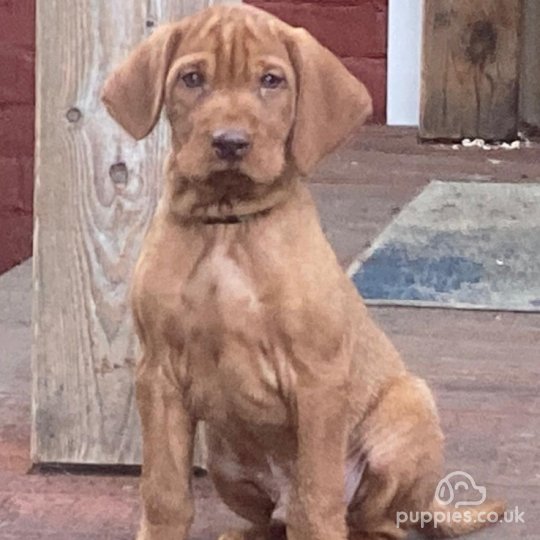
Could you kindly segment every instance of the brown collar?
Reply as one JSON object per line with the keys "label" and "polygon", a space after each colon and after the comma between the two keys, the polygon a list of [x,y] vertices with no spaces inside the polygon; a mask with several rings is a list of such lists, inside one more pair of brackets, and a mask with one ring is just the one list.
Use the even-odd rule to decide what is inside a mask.
{"label": "brown collar", "polygon": [[206,225],[225,224],[237,224],[246,222],[256,218],[266,216],[270,212],[271,208],[267,208],[256,212],[247,214],[239,215],[215,216],[207,216],[202,218],[201,222]]}

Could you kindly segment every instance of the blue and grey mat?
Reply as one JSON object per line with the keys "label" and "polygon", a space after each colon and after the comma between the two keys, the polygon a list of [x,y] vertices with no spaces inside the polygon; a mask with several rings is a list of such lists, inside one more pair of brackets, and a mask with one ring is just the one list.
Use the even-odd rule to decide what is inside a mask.
{"label": "blue and grey mat", "polygon": [[540,311],[540,184],[476,183],[432,181],[414,201],[409,203],[375,241],[370,249],[350,267],[349,274],[368,304],[379,304],[499,310]]}

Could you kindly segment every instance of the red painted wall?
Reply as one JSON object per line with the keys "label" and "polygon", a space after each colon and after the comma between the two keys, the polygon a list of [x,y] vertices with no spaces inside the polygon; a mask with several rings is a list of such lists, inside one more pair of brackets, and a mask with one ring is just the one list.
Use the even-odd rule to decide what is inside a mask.
{"label": "red painted wall", "polygon": [[32,207],[35,99],[34,94],[35,22],[35,0],[0,0],[0,273],[12,267],[30,256],[32,248]]}
{"label": "red painted wall", "polygon": [[246,0],[246,2],[266,10],[276,15],[293,26],[302,26],[312,33],[318,40],[341,58],[350,71],[366,84],[374,100],[374,122],[384,123],[386,116],[387,31],[388,0]]}

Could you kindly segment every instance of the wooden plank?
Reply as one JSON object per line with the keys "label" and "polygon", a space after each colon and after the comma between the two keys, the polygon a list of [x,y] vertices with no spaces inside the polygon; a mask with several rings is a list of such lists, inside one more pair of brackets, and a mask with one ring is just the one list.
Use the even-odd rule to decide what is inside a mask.
{"label": "wooden plank", "polygon": [[522,34],[521,39],[520,82],[519,108],[520,128],[528,134],[536,136],[540,135],[540,18],[540,2],[536,0],[523,0]]}
{"label": "wooden plank", "polygon": [[460,140],[466,137],[490,140],[507,140],[515,138],[517,134],[519,35],[521,0],[425,0],[420,127],[420,138],[427,139]]}
{"label": "wooden plank", "polygon": [[147,223],[153,212],[159,193],[163,156],[168,144],[168,131],[163,122],[147,140],[135,143],[108,116],[99,99],[100,90],[107,75],[155,25],[178,18],[214,2],[209,0],[39,0],[37,8],[37,137],[36,162],[33,341],[33,413],[32,458],[36,462],[115,464],[134,464],[140,461],[140,438],[132,385],[133,369],[138,352],[127,301],[130,276]]}

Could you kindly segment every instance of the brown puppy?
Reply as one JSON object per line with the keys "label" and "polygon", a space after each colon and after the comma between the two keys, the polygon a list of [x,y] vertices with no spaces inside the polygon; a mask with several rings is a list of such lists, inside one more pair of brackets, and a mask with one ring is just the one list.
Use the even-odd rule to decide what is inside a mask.
{"label": "brown puppy", "polygon": [[[102,97],[113,117],[137,139],[150,133],[164,107],[172,128],[172,150],[166,166],[166,181],[163,196],[146,238],[133,281],[133,311],[143,351],[137,370],[137,399],[143,427],[144,449],[142,492],[144,511],[138,540],[186,540],[193,515],[190,475],[195,423],[206,420],[210,449],[210,470],[221,496],[233,510],[254,524],[251,531],[226,533],[221,539],[269,539],[286,533],[288,540],[366,540],[403,538],[405,530],[396,526],[396,512],[434,510],[434,491],[441,473],[442,437],[433,398],[424,382],[408,374],[396,350],[371,319],[349,279],[344,274],[322,232],[313,202],[301,179],[371,113],[371,100],[366,90],[333,55],[303,30],[292,28],[264,12],[242,6],[213,8],[154,32],[108,80]],[[439,533],[458,534],[482,525],[447,522],[438,527]],[[501,505],[486,505],[468,510],[501,510]],[[283,522],[281,530],[270,523]]]}

